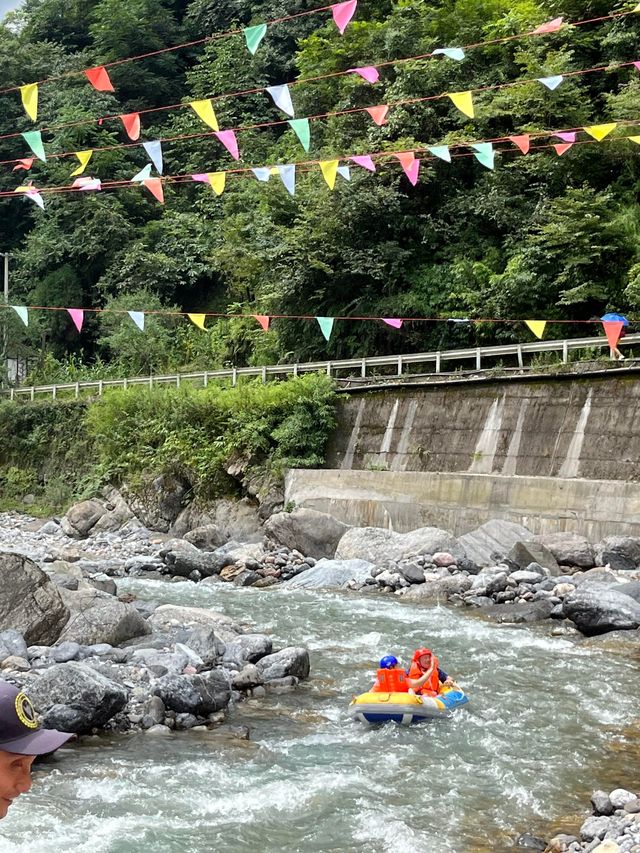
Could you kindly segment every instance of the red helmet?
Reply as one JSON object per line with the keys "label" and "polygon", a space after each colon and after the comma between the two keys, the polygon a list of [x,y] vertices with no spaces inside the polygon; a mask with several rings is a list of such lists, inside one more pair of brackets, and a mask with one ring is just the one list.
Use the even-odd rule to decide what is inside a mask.
{"label": "red helmet", "polygon": [[415,651],[413,655],[412,661],[420,666],[419,662],[423,656],[428,656],[432,657],[433,655],[430,649],[426,648],[422,648]]}

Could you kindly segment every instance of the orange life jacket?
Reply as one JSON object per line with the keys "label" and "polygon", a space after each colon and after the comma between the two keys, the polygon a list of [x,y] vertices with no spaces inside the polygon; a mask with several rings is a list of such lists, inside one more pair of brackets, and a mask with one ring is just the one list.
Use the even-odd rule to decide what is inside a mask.
{"label": "orange life jacket", "polygon": [[405,672],[400,669],[378,669],[376,680],[370,692],[394,693],[397,692],[408,692],[409,686],[407,682]]}
{"label": "orange life jacket", "polygon": [[[440,686],[440,682],[438,674],[438,660],[432,653],[432,658],[431,665],[429,670],[430,676],[421,688],[416,688],[415,693],[423,695],[429,695],[436,696],[439,692]],[[409,679],[417,680],[423,677],[426,673],[420,667],[416,661],[413,661],[408,674]]]}

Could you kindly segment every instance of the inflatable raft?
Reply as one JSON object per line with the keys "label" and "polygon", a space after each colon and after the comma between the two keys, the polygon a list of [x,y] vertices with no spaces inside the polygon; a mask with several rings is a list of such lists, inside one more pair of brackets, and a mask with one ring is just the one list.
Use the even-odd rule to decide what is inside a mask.
{"label": "inflatable raft", "polygon": [[349,716],[354,719],[370,723],[394,722],[406,725],[432,719],[449,717],[453,710],[466,704],[470,700],[460,688],[447,688],[435,697],[420,697],[406,693],[390,693],[368,692],[354,698],[349,707]]}

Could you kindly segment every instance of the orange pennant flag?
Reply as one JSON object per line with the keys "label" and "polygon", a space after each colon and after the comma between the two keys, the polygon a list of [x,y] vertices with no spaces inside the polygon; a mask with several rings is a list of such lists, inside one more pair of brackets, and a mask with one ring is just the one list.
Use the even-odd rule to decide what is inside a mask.
{"label": "orange pennant flag", "polygon": [[374,121],[378,126],[384,126],[387,122],[386,118],[389,108],[387,105],[383,105],[379,106],[366,108],[366,110]]}
{"label": "orange pennant flag", "polygon": [[622,330],[625,324],[621,321],[602,321],[602,323],[610,348],[615,349],[621,336]]}
{"label": "orange pennant flag", "polygon": [[527,134],[516,136],[512,136],[508,137],[510,141],[514,143],[520,150],[524,155],[528,154],[530,147],[530,136]]}
{"label": "orange pennant flag", "polygon": [[142,181],[143,185],[148,189],[161,204],[164,204],[164,195],[162,181],[160,178],[150,178]]}
{"label": "orange pennant flag", "polygon": [[260,325],[264,331],[268,331],[270,324],[270,317],[266,315],[254,315],[254,317]]}
{"label": "orange pennant flag", "polygon": [[132,113],[130,114],[120,115],[120,118],[123,123],[126,133],[132,141],[136,141],[140,138],[141,126],[140,117],[138,113]]}
{"label": "orange pennant flag", "polygon": [[98,91],[103,92],[114,92],[115,90],[111,82],[108,72],[104,66],[100,66],[95,68],[85,70],[84,72],[92,86]]}

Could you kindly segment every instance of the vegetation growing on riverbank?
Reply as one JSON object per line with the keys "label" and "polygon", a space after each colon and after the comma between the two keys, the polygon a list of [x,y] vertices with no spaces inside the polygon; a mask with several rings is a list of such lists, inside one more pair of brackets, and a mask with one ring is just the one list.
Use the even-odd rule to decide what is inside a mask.
{"label": "vegetation growing on riverbank", "polygon": [[258,382],[242,383],[236,387],[212,386],[200,390],[186,385],[178,389],[147,389],[113,390],[95,402],[48,402],[23,405],[7,402],[0,403],[0,431],[4,438],[0,450],[0,508],[25,508],[23,497],[31,494],[36,502],[27,509],[45,514],[60,510],[74,500],[95,494],[104,483],[136,485],[145,474],[177,474],[192,486],[193,496],[204,500],[223,495],[239,494],[246,478],[280,478],[285,467],[316,467],[323,464],[326,445],[335,423],[335,396],[331,381],[323,375],[307,375],[297,379],[264,385]]}

